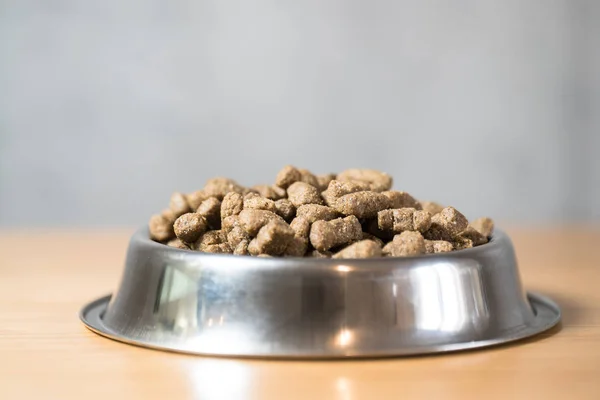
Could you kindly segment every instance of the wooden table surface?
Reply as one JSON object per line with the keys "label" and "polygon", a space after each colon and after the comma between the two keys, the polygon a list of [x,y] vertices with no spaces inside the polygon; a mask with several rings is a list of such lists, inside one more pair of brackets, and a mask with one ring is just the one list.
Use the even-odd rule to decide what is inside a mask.
{"label": "wooden table surface", "polygon": [[525,287],[551,296],[562,308],[563,320],[560,326],[533,339],[489,349],[436,356],[360,361],[281,361],[213,359],[143,349],[105,339],[87,330],[78,319],[78,312],[86,302],[112,291],[118,282],[130,231],[0,231],[0,399],[77,399],[81,398],[206,399],[390,399],[394,398],[447,399],[600,399],[600,229],[587,227],[566,228],[508,230],[515,244]]}

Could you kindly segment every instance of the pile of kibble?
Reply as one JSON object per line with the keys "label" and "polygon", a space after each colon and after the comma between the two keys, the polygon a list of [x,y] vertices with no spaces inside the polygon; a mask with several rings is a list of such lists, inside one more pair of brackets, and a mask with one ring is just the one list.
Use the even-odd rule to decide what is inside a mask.
{"label": "pile of kibble", "polygon": [[209,180],[203,189],[189,194],[174,193],[170,200],[169,208],[151,218],[149,224],[151,239],[173,247],[210,253],[226,253],[238,255],[304,257],[361,258],[388,256],[394,257],[446,252],[473,247],[487,243],[493,231],[493,221],[488,218],[481,218],[469,223],[465,216],[452,207],[444,207],[434,202],[418,201],[406,192],[392,190],[392,177],[383,172],[367,169],[350,169],[338,174],[314,175],[307,170],[286,166],[278,173],[274,185],[259,185],[247,188],[228,178],[216,178]]}

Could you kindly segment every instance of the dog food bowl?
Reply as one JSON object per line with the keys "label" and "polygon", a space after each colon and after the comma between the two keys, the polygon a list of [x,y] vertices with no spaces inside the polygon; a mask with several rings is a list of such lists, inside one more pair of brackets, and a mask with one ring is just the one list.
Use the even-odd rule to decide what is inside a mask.
{"label": "dog food bowl", "polygon": [[483,347],[513,341],[534,335],[553,327],[560,319],[560,309],[547,297],[522,291],[514,250],[508,236],[497,230],[488,244],[455,252],[399,258],[354,259],[269,258],[201,253],[168,247],[150,240],[147,228],[142,228],[134,234],[130,243],[121,284],[115,294],[93,301],[82,310],[81,319],[88,328],[101,335],[123,342],[158,349],[212,356],[318,358],[368,357],[425,354]]}

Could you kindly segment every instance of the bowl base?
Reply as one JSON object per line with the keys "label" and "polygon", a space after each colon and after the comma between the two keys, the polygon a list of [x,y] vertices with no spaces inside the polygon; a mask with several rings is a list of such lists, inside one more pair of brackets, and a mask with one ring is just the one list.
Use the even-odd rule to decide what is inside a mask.
{"label": "bowl base", "polygon": [[105,326],[102,319],[112,295],[100,298],[88,304],[81,310],[80,318],[87,328],[98,334],[111,339],[133,345],[154,349],[206,356],[246,358],[313,358],[317,359],[383,357],[387,357],[431,354],[464,350],[487,347],[506,343],[527,338],[536,335],[553,327],[560,321],[561,314],[559,308],[553,301],[546,297],[535,293],[528,293],[527,298],[535,314],[535,318],[530,324],[515,332],[505,333],[496,337],[480,340],[431,346],[401,348],[392,348],[379,352],[360,353],[356,351],[346,354],[325,354],[313,353],[304,355],[295,353],[291,354],[231,354],[199,352],[178,345],[158,344],[136,338],[126,337],[112,331]]}

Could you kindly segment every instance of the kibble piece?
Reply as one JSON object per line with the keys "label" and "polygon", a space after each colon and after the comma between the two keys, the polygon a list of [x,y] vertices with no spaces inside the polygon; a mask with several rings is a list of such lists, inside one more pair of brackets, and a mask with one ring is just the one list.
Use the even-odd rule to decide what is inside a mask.
{"label": "kibble piece", "polygon": [[219,177],[208,180],[203,190],[208,197],[215,197],[219,200],[222,200],[226,194],[230,192],[234,192],[242,194],[246,191],[245,188],[240,185],[235,181],[231,179],[220,177]]}
{"label": "kibble piece", "polygon": [[470,248],[472,248],[474,245],[473,241],[470,239],[459,236],[455,237],[452,243],[455,250],[460,250]]}
{"label": "kibble piece", "polygon": [[306,255],[308,256],[306,257],[321,258],[331,258],[333,255],[333,253],[329,251],[324,251],[314,250]]}
{"label": "kibble piece", "polygon": [[191,211],[190,207],[188,203],[185,195],[179,192],[174,192],[170,198],[169,207],[177,217]]}
{"label": "kibble piece", "polygon": [[201,215],[197,213],[186,213],[179,217],[175,222],[173,227],[176,237],[186,243],[194,243],[205,233],[208,228],[207,220]]}
{"label": "kibble piece", "polygon": [[394,236],[393,241],[387,244],[383,249],[384,256],[385,255],[396,257],[417,255],[426,253],[424,237],[418,232],[406,231]]}
{"label": "kibble piece", "polygon": [[432,215],[434,215],[440,213],[444,208],[445,207],[435,202],[429,201],[421,201],[420,203],[421,205],[423,210],[427,211]]}
{"label": "kibble piece", "polygon": [[221,222],[221,228],[226,234],[230,232],[235,226],[239,226],[239,215],[235,215],[224,218]]}
{"label": "kibble piece", "polygon": [[362,228],[358,219],[354,216],[349,216],[345,218],[340,218],[330,221],[324,221],[320,220],[313,223],[311,227],[309,238],[311,243],[315,249],[322,251],[328,250],[334,247],[345,245],[351,242],[362,239]]}
{"label": "kibble piece", "polygon": [[332,206],[337,200],[339,198],[347,194],[370,190],[370,186],[367,182],[353,181],[349,181],[345,182],[336,180],[331,180],[326,190],[321,193],[321,195],[327,205]]}
{"label": "kibble piece", "polygon": [[254,209],[265,210],[273,212],[276,212],[275,202],[273,200],[262,197],[260,195],[253,193],[249,193],[244,196],[243,201],[243,209]]}
{"label": "kibble piece", "polygon": [[346,247],[337,253],[333,255],[333,258],[348,259],[381,257],[382,253],[382,249],[375,241],[369,240],[361,240],[350,245]]}
{"label": "kibble piece", "polygon": [[389,208],[389,199],[380,193],[367,191],[362,192],[358,192],[345,195],[336,200],[333,206],[334,209],[344,215],[353,215],[359,218],[371,218],[376,216],[379,211]]}
{"label": "kibble piece", "polygon": [[245,209],[240,212],[239,217],[239,222],[241,227],[251,236],[255,236],[262,227],[268,223],[273,220],[279,220],[285,222],[280,216],[272,212],[264,210]]}
{"label": "kibble piece", "polygon": [[286,192],[283,188],[273,185],[274,186],[266,185],[256,185],[251,188],[254,190],[261,196],[273,200],[278,200],[286,197]]}
{"label": "kibble piece", "polygon": [[453,207],[445,207],[441,212],[437,214],[432,217],[432,225],[438,225],[440,226],[453,237],[458,235],[466,229],[468,225],[468,221],[465,216]]}
{"label": "kibble piece", "polygon": [[349,169],[342,172],[337,175],[337,180],[342,181],[356,181],[365,182],[370,185],[370,190],[380,192],[389,190],[392,185],[392,177],[385,173],[380,171],[369,169]]}
{"label": "kibble piece", "polygon": [[295,207],[299,207],[303,205],[310,204],[322,204],[323,201],[319,192],[317,188],[313,186],[303,182],[296,182],[291,184],[287,189],[288,198],[292,203]]}
{"label": "kibble piece", "polygon": [[237,246],[235,248],[233,252],[234,255],[249,255],[248,248],[249,242],[248,240],[244,240],[240,242],[239,242]]}
{"label": "kibble piece", "polygon": [[260,254],[260,249],[259,251],[258,243],[256,237],[249,242],[247,249],[250,255],[257,256]]}
{"label": "kibble piece", "polygon": [[213,231],[208,231],[201,236],[194,246],[199,249],[201,246],[219,244],[227,242],[227,235],[221,230],[211,230]]}
{"label": "kibble piece", "polygon": [[190,209],[195,210],[199,207],[201,203],[209,197],[203,190],[199,190],[194,192],[193,192],[186,195],[186,199],[189,205]]}
{"label": "kibble piece", "polygon": [[311,221],[307,218],[302,216],[298,216],[290,223],[290,227],[294,230],[296,236],[301,238],[308,239],[310,231]]}
{"label": "kibble piece", "polygon": [[381,210],[377,215],[379,229],[396,233],[400,233],[404,231],[415,231],[414,222],[414,214],[416,210],[413,208],[402,208],[400,209]]}
{"label": "kibble piece", "polygon": [[308,245],[308,241],[302,238],[294,236],[291,240],[286,249],[284,253],[285,256],[294,257],[303,257],[307,251]]}
{"label": "kibble piece", "polygon": [[221,201],[215,197],[210,197],[202,202],[196,211],[196,212],[204,217],[207,221],[208,225],[211,229],[221,229]]}
{"label": "kibble piece", "polygon": [[421,204],[414,198],[409,194],[405,192],[399,191],[385,191],[381,193],[386,196],[390,201],[390,208],[394,209],[407,208],[413,208],[417,210],[421,210],[422,208]]}
{"label": "kibble piece", "polygon": [[296,208],[289,199],[281,199],[276,201],[275,202],[275,206],[276,210],[275,212],[283,218],[287,222],[291,221],[295,217],[296,213]]}
{"label": "kibble piece", "polygon": [[318,188],[319,186],[319,182],[316,176],[309,171],[305,169],[298,169],[301,175],[300,181],[306,183],[310,185]]}
{"label": "kibble piece", "polygon": [[430,228],[431,224],[431,215],[428,211],[420,210],[416,210],[413,215],[414,230],[418,231],[422,233],[426,231]]}
{"label": "kibble piece", "polygon": [[235,249],[241,242],[245,241],[249,242],[251,238],[241,226],[237,225],[232,228],[227,234],[227,241],[231,247]]}
{"label": "kibble piece", "polygon": [[378,237],[367,232],[364,232],[363,230],[362,236],[362,240],[370,240],[376,242],[379,246],[381,248],[383,247],[385,243]]}
{"label": "kibble piece", "polygon": [[494,223],[492,219],[486,217],[482,217],[475,220],[471,223],[471,226],[485,237],[489,239],[492,235],[494,227]]}
{"label": "kibble piece", "polygon": [[220,216],[222,220],[228,217],[238,215],[242,211],[243,207],[243,197],[241,194],[234,192],[230,192],[225,195],[221,204],[220,211]]}
{"label": "kibble piece", "polygon": [[294,230],[285,222],[277,220],[273,220],[259,230],[256,239],[257,247],[259,250],[260,254],[280,255],[283,254],[290,243],[293,239],[295,234]]}
{"label": "kibble piece", "polygon": [[171,221],[170,221],[162,215],[156,214],[151,217],[149,223],[149,230],[151,239],[162,242],[170,239],[175,236],[173,229],[173,225]]}
{"label": "kibble piece", "polygon": [[208,245],[204,246],[199,250],[206,253],[232,254],[234,252],[233,251],[228,243],[219,243],[221,244]]}
{"label": "kibble piece", "polygon": [[425,240],[425,251],[427,254],[438,253],[449,252],[453,250],[453,246],[451,242],[440,240],[437,241],[433,240]]}
{"label": "kibble piece", "polygon": [[469,225],[465,231],[460,234],[460,237],[471,240],[474,246],[478,246],[484,244],[488,242],[488,238],[471,226]]}
{"label": "kibble piece", "polygon": [[290,165],[287,165],[278,173],[276,179],[275,184],[283,189],[287,189],[293,183],[301,180],[302,176],[299,170],[294,167]]}
{"label": "kibble piece", "polygon": [[322,205],[314,204],[306,204],[308,205],[303,205],[297,208],[297,212],[296,213],[297,217],[304,217],[308,219],[309,223],[312,223],[318,220],[324,220],[328,221],[340,217],[340,215],[337,211],[330,207]]}
{"label": "kibble piece", "polygon": [[321,191],[325,191],[328,187],[329,183],[333,180],[336,179],[336,174],[331,173],[329,174],[319,175],[317,176],[318,186],[317,186]]}
{"label": "kibble piece", "polygon": [[175,221],[179,215],[178,215],[169,208],[167,208],[162,211],[161,215],[169,221],[170,221],[171,224],[175,222]]}
{"label": "kibble piece", "polygon": [[180,249],[184,249],[188,250],[191,248],[190,247],[178,238],[177,238],[170,240],[167,244],[167,246],[176,248]]}

